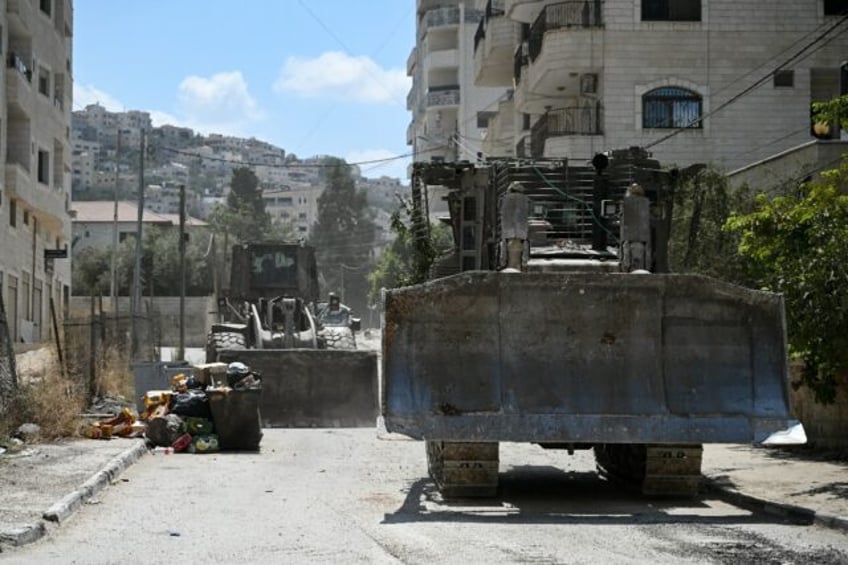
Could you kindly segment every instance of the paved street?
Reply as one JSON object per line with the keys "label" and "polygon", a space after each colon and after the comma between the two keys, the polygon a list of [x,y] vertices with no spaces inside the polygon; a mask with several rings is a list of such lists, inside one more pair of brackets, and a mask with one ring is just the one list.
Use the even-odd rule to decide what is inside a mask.
{"label": "paved street", "polygon": [[314,430],[266,430],[260,454],[166,455],[160,452],[145,457],[67,523],[36,544],[2,554],[7,563],[354,563],[529,563],[848,563],[848,536],[818,527],[782,523],[772,516],[757,515],[709,497],[681,503],[648,500],[609,485],[596,477],[591,453],[546,451],[534,445],[506,444],[501,447],[502,494],[494,500],[448,503],[441,500],[427,477],[422,443],[377,440],[372,429]]}

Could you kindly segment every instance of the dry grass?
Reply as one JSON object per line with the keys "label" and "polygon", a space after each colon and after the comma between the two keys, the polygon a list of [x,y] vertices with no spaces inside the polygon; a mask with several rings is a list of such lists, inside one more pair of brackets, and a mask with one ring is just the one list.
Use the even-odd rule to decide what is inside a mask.
{"label": "dry grass", "polygon": [[34,423],[39,426],[41,439],[49,440],[77,435],[81,424],[80,416],[85,406],[85,390],[71,379],[65,378],[54,355],[50,355],[44,363],[21,377],[18,391],[6,416],[0,424],[0,435],[10,435],[23,423]]}
{"label": "dry grass", "polygon": [[132,399],[135,393],[134,388],[134,378],[130,368],[129,353],[124,347],[111,346],[106,348],[99,362],[95,389],[97,396],[104,397],[127,399]]}
{"label": "dry grass", "polygon": [[[43,348],[35,354],[29,352],[19,368],[19,388],[7,411],[0,420],[0,437],[10,436],[22,423],[36,423],[41,430],[39,439],[50,440],[66,437],[78,436],[83,423],[81,416],[87,409],[89,386],[87,371],[77,367],[71,362],[68,374],[64,376],[54,350]],[[133,378],[127,355],[119,348],[106,348],[97,363],[97,377],[94,388],[95,396],[126,399],[134,397]]]}

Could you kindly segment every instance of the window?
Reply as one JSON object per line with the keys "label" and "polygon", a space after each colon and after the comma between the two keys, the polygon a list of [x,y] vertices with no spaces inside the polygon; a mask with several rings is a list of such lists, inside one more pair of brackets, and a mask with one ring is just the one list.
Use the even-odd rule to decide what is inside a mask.
{"label": "window", "polygon": [[26,210],[23,210],[23,224],[25,225],[29,225],[29,221],[30,215],[29,210],[24,209]]}
{"label": "window", "polygon": [[49,151],[39,150],[38,153],[38,160],[37,179],[39,183],[45,184],[49,184]]}
{"label": "window", "polygon": [[51,15],[52,11],[52,0],[39,0],[39,6],[41,11],[47,15]]}
{"label": "window", "polygon": [[785,87],[790,88],[794,87],[794,70],[779,70],[775,72],[773,79],[773,86],[777,88],[781,87]]}
{"label": "window", "polygon": [[702,114],[702,99],[700,95],[687,89],[676,87],[664,87],[650,91],[643,96],[643,128],[702,128],[702,122],[699,118]]}
{"label": "window", "polygon": [[642,21],[701,21],[701,0],[642,0]]}
{"label": "window", "polygon": [[824,0],[824,15],[842,15],[848,12],[848,0]]}
{"label": "window", "polygon": [[17,223],[17,218],[16,199],[10,199],[10,227],[16,227]]}
{"label": "window", "polygon": [[38,89],[39,93],[45,96],[49,96],[50,77],[50,73],[45,67],[39,66],[38,73]]}

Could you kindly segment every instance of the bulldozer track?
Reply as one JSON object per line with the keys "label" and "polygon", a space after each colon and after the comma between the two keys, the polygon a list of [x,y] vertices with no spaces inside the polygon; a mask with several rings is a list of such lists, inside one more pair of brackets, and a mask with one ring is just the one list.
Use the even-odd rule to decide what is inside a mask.
{"label": "bulldozer track", "polygon": [[701,477],[701,470],[702,445],[657,445],[635,444],[601,444],[595,446],[594,450],[598,471],[604,477],[614,483],[650,496],[695,497],[699,492]]}

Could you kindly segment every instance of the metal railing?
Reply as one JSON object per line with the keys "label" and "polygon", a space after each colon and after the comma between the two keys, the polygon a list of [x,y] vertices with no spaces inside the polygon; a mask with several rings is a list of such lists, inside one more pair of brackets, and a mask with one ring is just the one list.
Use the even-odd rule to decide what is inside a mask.
{"label": "metal railing", "polygon": [[516,86],[520,83],[523,67],[528,64],[527,49],[527,43],[522,41],[516,48],[514,55],[513,73],[514,79],[514,85]]}
{"label": "metal railing", "polygon": [[428,107],[433,106],[445,106],[458,105],[460,102],[460,89],[459,85],[450,85],[452,86],[434,87],[428,88],[426,103]]}
{"label": "metal railing", "polygon": [[603,4],[602,0],[574,0],[545,6],[531,27],[529,41],[529,55],[531,62],[535,60],[541,52],[545,32],[552,30],[566,28],[586,28],[599,27],[603,25],[602,16],[602,11]]}
{"label": "metal railing", "polygon": [[474,50],[476,51],[479,45],[485,37],[488,23],[491,18],[504,16],[505,12],[505,0],[488,0],[483,17],[481,18],[475,33],[474,40]]}
{"label": "metal railing", "polygon": [[544,156],[545,143],[547,139],[554,137],[577,135],[602,135],[602,109],[600,104],[588,106],[550,110],[543,115],[531,126],[530,145],[530,153],[533,158],[540,158]]}
{"label": "metal railing", "polygon": [[25,77],[28,82],[32,82],[32,71],[27,65],[23,58],[13,52],[11,52],[8,58],[7,64],[9,68],[14,68]]}

